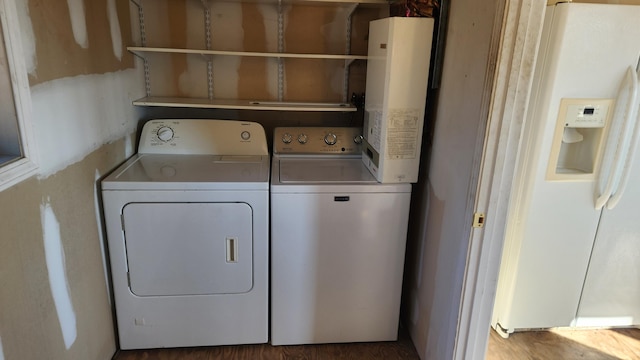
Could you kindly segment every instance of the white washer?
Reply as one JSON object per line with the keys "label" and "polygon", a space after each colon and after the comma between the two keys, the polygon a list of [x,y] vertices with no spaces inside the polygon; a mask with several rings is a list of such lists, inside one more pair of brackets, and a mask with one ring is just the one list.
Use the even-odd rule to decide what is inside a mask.
{"label": "white washer", "polygon": [[379,184],[361,161],[361,128],[298,128],[275,128],[272,167],[271,200],[271,344],[276,345],[380,341],[392,341],[397,339],[411,184]]}
{"label": "white washer", "polygon": [[120,349],[131,349],[261,343],[268,342],[268,246],[269,156],[265,133],[260,124],[243,121],[199,120],[151,120],[143,127],[138,152],[101,182],[120,344]]}

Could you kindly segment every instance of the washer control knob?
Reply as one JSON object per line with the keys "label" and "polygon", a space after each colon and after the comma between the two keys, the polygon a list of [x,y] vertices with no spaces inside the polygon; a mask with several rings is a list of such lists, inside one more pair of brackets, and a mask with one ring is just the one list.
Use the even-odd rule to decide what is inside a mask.
{"label": "washer control knob", "polygon": [[336,135],[332,133],[327,133],[324,138],[324,142],[328,145],[335,145],[337,141],[337,137]]}
{"label": "washer control knob", "polygon": [[250,139],[251,135],[250,132],[246,131],[243,131],[241,134],[241,139],[246,141]]}
{"label": "washer control knob", "polygon": [[292,135],[288,133],[284,133],[281,139],[283,143],[287,144],[291,143],[292,139]]}
{"label": "washer control knob", "polygon": [[357,144],[361,144],[363,141],[363,137],[362,135],[358,135],[354,137],[353,141]]}
{"label": "washer control knob", "polygon": [[156,133],[158,138],[163,142],[167,142],[173,139],[174,135],[174,130],[171,128],[167,126],[163,126],[158,129]]}
{"label": "washer control knob", "polygon": [[306,134],[302,133],[298,136],[297,140],[300,144],[304,144],[307,143],[308,139],[308,136]]}

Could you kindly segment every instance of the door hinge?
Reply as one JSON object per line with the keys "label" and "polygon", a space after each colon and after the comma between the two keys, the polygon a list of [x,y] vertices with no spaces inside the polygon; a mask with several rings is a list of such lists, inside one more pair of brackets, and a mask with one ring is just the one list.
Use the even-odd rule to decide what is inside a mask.
{"label": "door hinge", "polygon": [[474,214],[473,225],[471,225],[475,228],[482,228],[484,225],[485,219],[485,215],[486,214],[477,212],[475,213]]}

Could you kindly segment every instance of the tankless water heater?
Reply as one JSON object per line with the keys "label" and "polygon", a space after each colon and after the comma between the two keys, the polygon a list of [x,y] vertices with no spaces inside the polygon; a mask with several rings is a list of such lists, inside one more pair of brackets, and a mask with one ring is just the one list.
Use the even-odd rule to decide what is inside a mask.
{"label": "tankless water heater", "polygon": [[434,22],[433,18],[401,17],[391,17],[370,22],[366,84],[365,117],[363,135],[365,139],[362,160],[379,182],[386,183],[416,183],[418,176],[427,87],[429,75],[430,54]]}

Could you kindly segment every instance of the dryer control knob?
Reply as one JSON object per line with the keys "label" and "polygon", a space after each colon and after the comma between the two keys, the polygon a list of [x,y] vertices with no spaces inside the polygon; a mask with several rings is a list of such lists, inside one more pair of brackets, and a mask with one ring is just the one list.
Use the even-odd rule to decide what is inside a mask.
{"label": "dryer control knob", "polygon": [[337,137],[335,134],[331,133],[328,134],[324,136],[324,142],[328,145],[335,145],[337,141]]}
{"label": "dryer control knob", "polygon": [[354,137],[353,141],[357,144],[361,144],[363,141],[363,137],[362,135],[358,135]]}
{"label": "dryer control knob", "polygon": [[292,139],[292,135],[288,133],[284,133],[282,136],[282,139],[281,139],[283,143],[287,144],[291,143]]}
{"label": "dryer control knob", "polygon": [[308,138],[307,134],[301,133],[298,137],[297,139],[300,144],[305,144],[307,142]]}
{"label": "dryer control knob", "polygon": [[167,126],[163,126],[158,129],[156,133],[158,137],[161,141],[167,142],[173,139],[174,135],[174,133],[173,129]]}

